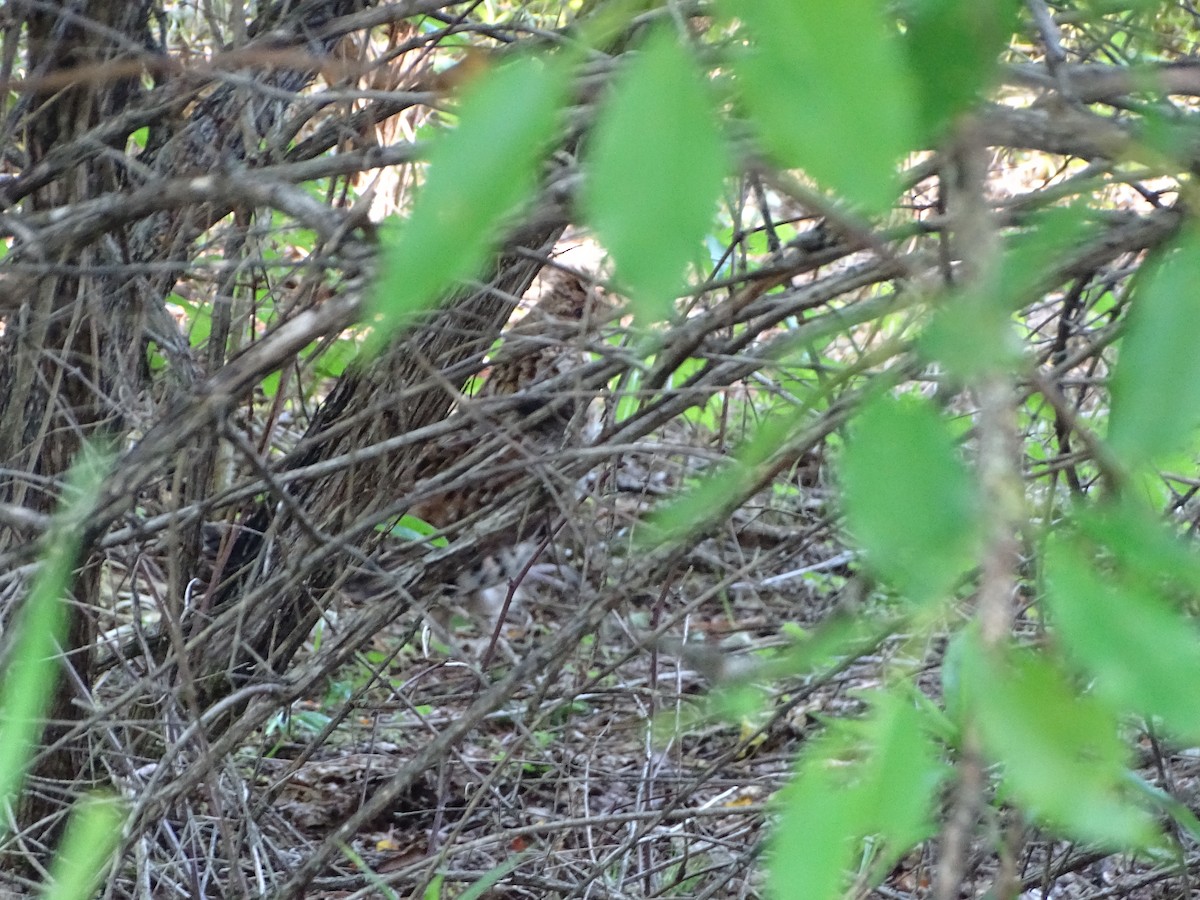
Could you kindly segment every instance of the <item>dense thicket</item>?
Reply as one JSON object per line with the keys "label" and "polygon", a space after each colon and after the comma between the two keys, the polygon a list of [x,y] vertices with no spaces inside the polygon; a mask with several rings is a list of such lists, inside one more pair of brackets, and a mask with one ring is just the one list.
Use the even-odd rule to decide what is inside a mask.
{"label": "dense thicket", "polygon": [[[736,879],[751,893],[762,809],[753,797],[724,801],[719,778],[760,779],[768,792],[786,776],[807,701],[845,712],[847,687],[872,683],[890,652],[942,661],[938,639],[919,652],[895,636],[918,625],[872,616],[893,598],[846,552],[827,460],[843,447],[850,412],[884,386],[926,396],[970,424],[958,432],[985,490],[1013,477],[1032,515],[999,507],[974,575],[947,586],[939,628],[979,603],[989,641],[1043,625],[1036,610],[1013,599],[1040,589],[1031,554],[1068,505],[1128,487],[1130,475],[1095,436],[1107,420],[1113,350],[1144,255],[1173,241],[1186,220],[1200,66],[1190,62],[1196,15],[1187,4],[1026,4],[999,40],[974,93],[924,107],[893,207],[868,216],[782,158],[762,123],[788,96],[746,97],[758,83],[728,62],[755,48],[732,4],[644,4],[616,15],[613,4],[328,0],[178,4],[10,0],[3,9],[0,228],[0,591],[7,623],[22,604],[67,472],[87,444],[115,454],[86,522],[54,702],[6,850],[34,880],[72,803],[88,788],[114,789],[130,806],[109,896],[200,895],[362,889],[392,855],[398,892],[419,892],[439,871],[470,882],[511,856],[513,896],[724,896]],[[598,108],[656,26],[695,50],[736,164],[670,318],[639,330],[581,208]],[[427,141],[455,125],[456,99],[514,58],[576,48],[564,110],[528,201],[504,222],[486,268],[423,312],[410,311],[382,350],[356,356],[376,311],[392,314],[377,285],[397,239],[386,219],[405,217],[424,177]],[[835,645],[844,655],[805,682],[788,666],[760,720],[722,733],[715,750],[685,726],[684,694],[735,669],[726,632],[768,640],[792,624],[840,624],[847,609],[880,626]],[[541,596],[543,614],[516,636],[497,623],[467,663],[448,645],[417,651],[424,614],[453,638],[444,609],[476,594],[490,565],[504,608]],[[370,749],[386,771],[357,772],[352,802],[308,832],[277,801],[307,761]],[[940,316],[999,270],[1019,363],[972,369],[996,349],[966,340],[975,314]],[[941,891],[992,872],[987,856],[963,851],[977,796],[943,832]],[[636,738],[622,757],[601,735],[677,710],[670,779]],[[1023,842],[1014,817],[997,884],[1052,877],[1054,846]],[[638,785],[602,791],[604,822],[537,828],[590,809],[579,768],[589,755]],[[420,723],[420,740],[353,736],[338,729],[381,704]],[[503,330],[516,308],[559,290],[587,297],[543,327]],[[406,690],[455,658],[472,674],[439,698],[444,719]],[[631,529],[655,504],[699,482],[705,486],[659,522],[676,540],[630,542]],[[1176,524],[1189,516],[1195,473],[1177,469],[1150,492]],[[425,844],[415,856],[378,841],[366,863],[340,849],[365,834],[402,833],[409,814]],[[286,772],[273,765],[288,714],[325,700]],[[508,393],[477,387],[507,364],[547,357],[556,363]],[[890,31],[916,40],[924,12],[956,6],[930,1],[877,12]],[[921,893],[930,844],[894,871],[893,889]],[[829,111],[832,136],[874,133],[845,106]],[[520,868],[533,834],[555,860],[550,875]],[[570,800],[540,782],[535,803],[523,793],[540,765],[559,774]],[[685,808],[725,802],[733,824],[684,816]],[[914,98],[961,77],[950,63],[913,87]],[[644,142],[671,152],[670,122],[645,122]],[[953,760],[984,780],[970,730]],[[487,731],[498,714],[513,722],[511,747]],[[647,222],[641,244],[672,238]],[[451,497],[455,516],[429,512]],[[328,685],[354,685],[330,702]]]}

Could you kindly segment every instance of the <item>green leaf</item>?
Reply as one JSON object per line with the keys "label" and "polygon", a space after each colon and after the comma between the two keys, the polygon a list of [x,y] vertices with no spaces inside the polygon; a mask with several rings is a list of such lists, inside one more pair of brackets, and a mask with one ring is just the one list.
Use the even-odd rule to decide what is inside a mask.
{"label": "green leaf", "polygon": [[124,816],[122,805],[115,797],[93,796],[83,798],[72,811],[61,845],[53,861],[49,883],[43,895],[44,900],[85,900],[93,895],[103,876],[108,863],[121,837],[121,827]]}
{"label": "green leaf", "polygon": [[476,900],[487,895],[492,887],[503,878],[514,871],[530,857],[530,853],[518,853],[491,869],[461,892],[457,894],[458,900]]}
{"label": "green leaf", "polygon": [[1097,690],[1125,709],[1160,717],[1170,732],[1189,739],[1200,739],[1200,704],[1196,703],[1192,685],[1200,683],[1200,632],[1140,578],[1124,578],[1098,565],[1095,557],[1073,542],[1055,541],[1047,549],[1045,568],[1047,606],[1058,627],[1057,636],[1070,655],[1095,676]]}
{"label": "green leaf", "polygon": [[902,842],[907,847],[926,837],[931,824],[930,812],[937,785],[945,773],[925,732],[920,712],[902,695],[885,691],[872,696],[872,714],[868,720],[867,734],[873,749],[864,773],[864,785],[870,788],[878,802],[872,816],[872,824],[888,839]]}
{"label": "green leaf", "polygon": [[290,720],[291,730],[294,734],[312,736],[319,734],[326,728],[331,720],[330,716],[315,710],[296,710],[291,715]]}
{"label": "green leaf", "polygon": [[1119,737],[1115,713],[1095,697],[1082,695],[1060,670],[1043,657],[1024,651],[1001,651],[982,647],[977,639],[962,658],[962,678],[987,754],[1001,765],[1004,788],[1033,817],[1072,838],[1113,848],[1144,849],[1155,843],[1156,829],[1152,817],[1127,797],[1126,750]]}
{"label": "green leaf", "polygon": [[762,475],[761,467],[783,446],[805,416],[805,410],[793,410],[788,413],[782,412],[767,418],[751,438],[736,451],[733,459],[686,492],[655,510],[644,524],[635,531],[634,544],[643,547],[656,546],[666,542],[676,541],[705,528],[728,513],[731,503],[740,502],[747,492],[752,490]]}
{"label": "green leaf", "polygon": [[886,25],[881,0],[842,0],[834,5],[822,0],[726,0],[724,7],[743,24],[748,47],[733,60],[742,95],[766,150],[785,167],[803,169],[815,180],[871,212],[881,212],[890,206],[897,191],[895,166],[901,157],[913,148],[917,110],[913,87],[895,33]]}
{"label": "green leaf", "polygon": [[739,681],[732,684],[718,685],[711,698],[711,715],[731,723],[738,723],[750,720],[757,720],[761,718],[764,710],[770,705],[771,698],[761,685]]}
{"label": "green leaf", "polygon": [[408,221],[391,220],[381,229],[382,261],[373,301],[378,332],[384,336],[412,316],[437,304],[454,284],[481,271],[500,237],[501,226],[533,195],[541,159],[557,127],[568,74],[560,62],[522,58],[480,77],[461,102],[458,126],[438,140],[431,152],[428,173]]}
{"label": "green leaf", "polygon": [[1109,440],[1114,451],[1132,466],[1144,464],[1183,445],[1200,423],[1200,296],[1194,288],[1200,281],[1200,231],[1189,226],[1169,250],[1147,264],[1135,287],[1128,324],[1111,386],[1112,395]]}
{"label": "green leaf", "polygon": [[[66,596],[79,550],[84,518],[91,512],[107,465],[107,458],[87,447],[70,471],[62,506],[46,536],[40,564],[28,596],[17,617],[11,652],[0,681],[0,802],[8,802],[18,793],[54,693],[61,661],[59,648],[67,621]],[[7,819],[0,823],[0,833],[5,830]]]}
{"label": "green leaf", "polygon": [[941,363],[952,377],[964,380],[973,379],[990,372],[1011,370],[1019,363],[1023,347],[1012,325],[1011,312],[998,302],[996,296],[977,290],[968,290],[944,298],[919,340],[922,353]]}
{"label": "green leaf", "polygon": [[1143,108],[1144,125],[1141,134],[1144,144],[1169,159],[1185,159],[1200,139],[1200,126],[1189,117],[1185,118],[1167,114],[1159,106],[1150,106]]}
{"label": "green leaf", "polygon": [[1093,212],[1084,203],[1065,206],[1055,206],[1035,212],[1023,223],[1025,227],[1004,242],[1004,252],[996,285],[997,300],[1006,311],[1013,312],[1037,300],[1057,282],[1048,280],[1049,272],[1072,252],[1087,244],[1099,233]]}
{"label": "green leaf", "polygon": [[442,889],[444,885],[445,876],[439,873],[431,880],[424,893],[424,900],[439,900],[442,896]]}
{"label": "green leaf", "polygon": [[404,540],[422,542],[428,541],[433,547],[445,547],[450,544],[445,537],[433,537],[439,530],[436,526],[414,515],[406,514],[399,519],[395,524],[386,529],[390,535]]}
{"label": "green leaf", "polygon": [[1099,231],[1094,221],[1094,214],[1085,204],[1050,207],[1030,215],[1021,230],[1006,239],[996,294],[998,305],[1009,312],[1017,311],[1040,297],[1055,284],[1047,281],[1052,268],[1071,252],[1088,243]]}
{"label": "green leaf", "polygon": [[1135,583],[1146,585],[1161,585],[1190,597],[1200,594],[1200,558],[1193,545],[1178,538],[1154,511],[1128,498],[1091,509],[1080,509],[1073,516],[1083,534],[1103,547]]}
{"label": "green leaf", "polygon": [[848,527],[862,545],[869,565],[914,602],[923,602],[944,596],[971,568],[980,531],[975,487],[967,469],[959,457],[949,428],[928,402],[911,397],[899,399],[881,393],[863,407],[842,458],[842,476]]}
{"label": "green leaf", "polygon": [[830,617],[816,628],[765,660],[760,667],[752,672],[753,678],[770,682],[807,675],[819,670],[835,667],[839,661],[872,652],[887,636],[904,627],[899,617],[865,617],[839,615]]}
{"label": "green leaf", "polygon": [[727,151],[717,128],[708,92],[689,53],[672,31],[661,27],[649,39],[640,53],[618,78],[612,94],[599,113],[588,158],[583,201],[588,218],[612,257],[619,281],[628,288],[638,320],[645,323],[667,318],[673,313],[672,301],[681,292],[685,270],[711,226],[723,177],[728,169]]}
{"label": "green leaf", "polygon": [[1017,14],[1021,5],[1019,0],[989,0],[985,2],[965,2],[961,0],[909,0],[903,7],[907,25],[904,43],[920,101],[921,136],[931,144],[937,140],[956,115],[970,106],[991,86],[999,66],[999,55],[1006,47],[1017,24]]}
{"label": "green leaf", "polygon": [[1185,804],[1157,786],[1151,784],[1135,772],[1128,772],[1127,779],[1136,794],[1138,794],[1152,807],[1171,818],[1195,840],[1200,840],[1200,820]]}
{"label": "green leaf", "polygon": [[[767,854],[769,895],[778,899],[801,897],[811,900],[840,897],[847,872],[853,859],[856,839],[860,836],[860,812],[846,795],[840,761],[831,754],[815,752],[805,759],[795,779],[776,796],[780,814]],[[814,746],[814,751],[824,749],[826,741]]]}
{"label": "green leaf", "polygon": [[921,338],[922,349],[929,356],[940,361],[953,376],[967,381],[992,371],[1009,371],[1019,366],[1024,348],[1012,324],[1012,315],[1052,287],[1047,281],[1053,268],[1068,252],[1087,242],[1094,231],[1089,210],[1084,206],[1051,207],[1030,216],[1023,229],[1007,240],[995,284],[948,296],[938,307],[931,322]]}
{"label": "green leaf", "polygon": [[871,696],[871,713],[860,722],[835,722],[825,734],[811,744],[798,764],[796,778],[777,796],[781,811],[768,858],[772,894],[779,897],[840,897],[855,852],[867,835],[882,838],[874,873],[881,879],[904,853],[930,835],[936,789],[945,774],[921,713],[908,699],[894,692],[878,691]]}
{"label": "green leaf", "polygon": [[964,654],[974,648],[969,641],[969,632],[960,631],[949,638],[944,655],[941,670],[941,679],[942,695],[946,714],[952,721],[961,721],[966,708],[962,674]]}
{"label": "green leaf", "polygon": [[949,772],[940,760],[921,713],[904,695],[889,691],[880,691],[872,696],[872,712],[864,723],[863,735],[870,752],[863,767],[861,784],[855,789],[862,792],[869,806],[867,829],[883,838],[885,855],[876,867],[882,877],[912,847],[929,837],[933,829],[932,812],[939,785]]}
{"label": "green leaf", "polygon": [[354,360],[358,354],[358,346],[355,340],[348,338],[341,338],[330,344],[317,360],[314,367],[317,374],[324,378],[336,378],[341,376],[346,369]]}
{"label": "green leaf", "polygon": [[642,370],[635,368],[631,368],[620,387],[620,391],[615,393],[617,399],[614,414],[614,422],[623,423],[637,413],[642,401],[639,395],[643,377]]}

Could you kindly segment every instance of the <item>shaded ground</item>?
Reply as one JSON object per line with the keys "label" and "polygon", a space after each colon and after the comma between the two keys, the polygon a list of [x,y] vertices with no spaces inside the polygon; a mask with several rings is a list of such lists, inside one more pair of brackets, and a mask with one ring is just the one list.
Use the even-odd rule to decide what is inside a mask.
{"label": "shaded ground", "polygon": [[[577,519],[550,539],[522,546],[516,573],[497,562],[513,548],[500,548],[469,578],[422,599],[434,613],[401,615],[367,640],[353,659],[223,759],[183,753],[173,764],[209,768],[201,788],[175,801],[141,842],[154,878],[148,893],[119,874],[109,887],[114,896],[222,896],[267,894],[370,802],[387,792],[387,801],[349,831],[304,895],[322,897],[420,896],[429,889],[451,897],[472,884],[491,883],[487,897],[757,897],[765,894],[762,855],[772,799],[822,717],[859,713],[856,689],[872,686],[901,656],[930,696],[939,695],[940,641],[917,647],[900,634],[862,655],[804,677],[754,679],[766,658],[835,616],[870,613],[881,601],[855,574],[854,556],[843,551],[828,510],[834,498],[818,456],[806,458],[679,560],[670,580],[622,595],[597,629],[581,641],[566,627],[589,600],[634,583],[640,552],[630,547],[628,523],[654,499],[644,487],[673,488],[689,471],[686,458],[649,444],[623,461],[620,477],[593,474],[581,483]],[[980,896],[1010,877],[1027,898],[1178,897],[1187,889],[1182,870],[1044,841],[1009,814],[985,813],[964,896]],[[906,857],[874,896],[929,897],[937,839]],[[1197,765],[1194,754],[1156,759],[1153,746],[1143,742],[1146,778],[1185,799],[1194,795]],[[311,637],[303,658],[338,638],[343,625],[380,597],[347,593]],[[466,724],[471,727],[430,765],[412,765],[437,739]],[[505,685],[502,679],[534,655],[551,651],[555,662]],[[479,716],[477,702],[499,683],[507,694],[492,712]],[[221,863],[230,841],[242,847],[236,870]],[[398,791],[393,779],[408,768],[410,775]],[[693,430],[698,447],[713,443]],[[674,428],[674,448],[686,436]]]}

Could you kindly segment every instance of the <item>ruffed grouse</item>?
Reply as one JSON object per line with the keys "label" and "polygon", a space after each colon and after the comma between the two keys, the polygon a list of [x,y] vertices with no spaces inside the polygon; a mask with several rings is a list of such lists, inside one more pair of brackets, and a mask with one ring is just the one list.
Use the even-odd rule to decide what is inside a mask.
{"label": "ruffed grouse", "polygon": [[[479,383],[450,417],[450,421],[462,423],[444,438],[424,446],[405,487],[417,493],[409,513],[442,530],[497,502],[529,471],[526,463],[536,461],[579,439],[589,405],[570,378],[587,359],[579,339],[597,313],[596,295],[576,276],[557,269],[544,279],[545,287],[541,298],[524,317],[506,330],[500,350]],[[466,469],[453,485],[423,497],[422,482],[458,468]],[[480,445],[492,445],[493,453]],[[473,466],[471,456],[479,457]]]}
{"label": "ruffed grouse", "polygon": [[[467,392],[446,422],[456,426],[441,438],[424,445],[413,464],[392,488],[398,500],[412,498],[406,512],[441,530],[450,530],[482,511],[515,498],[508,496],[536,464],[580,438],[588,406],[571,377],[588,358],[583,348],[584,333],[599,311],[598,296],[576,275],[558,268],[542,276],[541,297],[525,316],[507,328],[490,368],[476,380],[478,388]],[[476,591],[510,578],[529,560],[529,551],[520,542],[533,536],[536,525],[517,534],[506,535],[505,545],[485,546],[477,571],[463,572],[457,579],[459,590]],[[389,538],[373,554],[378,565],[355,570],[341,584],[349,595],[367,599],[389,589],[388,579],[378,576],[392,569],[392,555],[411,558],[412,543]],[[225,549],[227,526],[213,524],[205,527],[206,582],[216,575],[227,577],[238,564]]]}
{"label": "ruffed grouse", "polygon": [[[522,505],[524,525],[481,538],[474,562],[442,580],[447,592],[432,610],[434,620],[446,627],[452,609],[462,609],[485,628],[508,601],[525,595],[524,587],[533,582],[562,583],[575,575],[537,556],[538,541],[550,519],[542,513],[554,498],[546,464],[558,453],[581,439],[589,414],[589,398],[580,390],[578,375],[589,357],[584,348],[586,333],[600,311],[597,294],[576,276],[561,269],[544,276],[541,297],[525,316],[506,329],[489,369],[476,379],[477,389],[468,391],[446,422],[459,425],[442,438],[424,446],[398,493],[413,499],[406,511],[439,530],[451,532],[479,515],[513,502]],[[348,579],[343,586],[349,595],[363,600],[387,592],[389,578],[365,573]],[[388,538],[374,559],[385,572],[393,570],[392,555],[411,558],[412,542]],[[540,475],[530,491],[518,494],[532,470]],[[573,490],[570,484],[558,486],[558,497]]]}

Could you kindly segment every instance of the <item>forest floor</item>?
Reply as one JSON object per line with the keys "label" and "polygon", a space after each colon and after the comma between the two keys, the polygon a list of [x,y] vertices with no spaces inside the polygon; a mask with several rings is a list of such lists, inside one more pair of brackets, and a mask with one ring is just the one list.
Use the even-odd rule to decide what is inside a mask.
{"label": "forest floor", "polygon": [[[823,718],[860,712],[859,691],[889,676],[900,658],[929,697],[939,696],[942,643],[894,635],[857,658],[789,677],[761,678],[763,662],[831,620],[884,602],[860,580],[830,513],[832,494],[818,459],[794,469],[688,554],[675,580],[654,592],[630,595],[593,636],[574,647],[557,667],[528,682],[346,845],[340,859],[314,885],[309,897],[454,897],[474,886],[484,897],[710,898],[767,896],[764,855],[775,796]],[[431,605],[445,613],[397,621],[327,687],[274,724],[226,773],[251,803],[264,858],[286,869],[366,802],[407,759],[464,716],[495,675],[547,642],[584,595],[624,581],[638,553],[619,549],[620,523],[648,505],[652,497],[600,491],[603,479],[592,477],[593,498],[580,506],[588,516],[540,547],[515,588],[504,579],[490,591],[450,588]],[[986,807],[967,862],[968,879],[961,895],[1084,899],[1187,897],[1195,856],[1167,865],[1050,841],[1010,811]],[[881,886],[858,894],[892,899],[933,897],[940,838],[935,836],[902,860]],[[1199,759],[1142,742],[1143,777],[1183,799],[1194,797]],[[654,460],[647,457],[635,483],[655,484]],[[336,631],[336,615],[322,627]]]}

